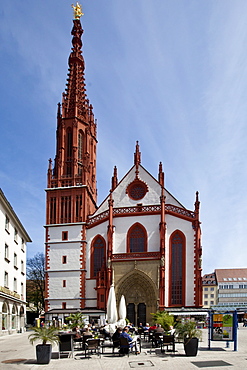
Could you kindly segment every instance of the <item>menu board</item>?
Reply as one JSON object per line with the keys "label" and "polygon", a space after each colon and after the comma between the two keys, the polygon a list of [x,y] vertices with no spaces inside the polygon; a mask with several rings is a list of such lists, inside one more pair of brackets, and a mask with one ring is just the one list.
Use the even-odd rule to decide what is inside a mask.
{"label": "menu board", "polygon": [[229,340],[230,341],[234,340],[233,339],[233,325],[234,321],[233,318],[233,314],[226,313],[224,314],[213,314],[212,317],[212,340],[225,341]]}

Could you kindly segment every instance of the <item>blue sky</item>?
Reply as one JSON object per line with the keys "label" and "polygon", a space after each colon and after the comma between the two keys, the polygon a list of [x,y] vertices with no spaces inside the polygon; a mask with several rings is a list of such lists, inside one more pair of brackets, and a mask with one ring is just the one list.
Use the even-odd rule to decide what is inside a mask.
{"label": "blue sky", "polygon": [[[246,267],[247,213],[246,171],[247,141],[247,0],[113,0],[85,0],[82,4],[85,15],[82,19],[83,29],[83,52],[86,63],[86,75],[87,93],[98,121],[98,159],[97,164],[98,204],[108,195],[114,165],[118,166],[118,179],[122,177],[132,166],[136,140],[139,140],[142,157],[142,164],[153,176],[157,177],[159,161],[163,162],[167,189],[188,209],[194,209],[195,192],[199,190],[201,205],[200,216],[202,224],[203,273],[208,273],[217,268]],[[0,186],[33,240],[28,247],[28,258],[43,250],[45,215],[45,194],[48,159],[55,155],[56,109],[65,88],[68,66],[67,62],[71,47],[72,11],[71,0],[33,1],[9,0],[0,4],[0,53],[1,73],[0,96],[1,147],[0,164]]]}

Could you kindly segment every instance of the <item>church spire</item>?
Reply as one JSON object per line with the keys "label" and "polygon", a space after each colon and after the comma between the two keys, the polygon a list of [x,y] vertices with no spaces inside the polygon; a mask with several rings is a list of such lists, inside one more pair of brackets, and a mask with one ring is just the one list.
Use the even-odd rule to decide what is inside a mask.
{"label": "church spire", "polygon": [[76,19],[73,20],[73,28],[71,32],[72,36],[72,49],[68,60],[69,68],[67,83],[65,92],[63,95],[62,110],[62,114],[63,118],[69,118],[76,117],[83,120],[88,120],[91,114],[91,111],[88,99],[86,94],[85,79],[84,75],[85,65],[84,59],[82,53],[82,42],[81,38],[83,31],[79,17],[76,18],[76,13],[74,9],[74,15]]}

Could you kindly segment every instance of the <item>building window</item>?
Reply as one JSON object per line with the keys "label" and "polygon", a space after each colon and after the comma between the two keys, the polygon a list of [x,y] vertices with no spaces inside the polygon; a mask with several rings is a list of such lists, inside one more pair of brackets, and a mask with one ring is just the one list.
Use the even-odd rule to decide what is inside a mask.
{"label": "building window", "polygon": [[207,286],[206,288],[204,288],[205,291],[209,291],[208,290]]}
{"label": "building window", "polygon": [[66,223],[71,222],[71,196],[62,196],[61,199],[61,218],[60,222],[62,223]]}
{"label": "building window", "polygon": [[214,298],[214,294],[211,294],[210,297],[213,298]]}
{"label": "building window", "polygon": [[63,280],[63,287],[66,287],[66,280]]}
{"label": "building window", "polygon": [[25,261],[21,260],[21,274],[24,275],[24,262]]}
{"label": "building window", "polygon": [[214,291],[214,287],[211,287],[210,290],[213,291]]}
{"label": "building window", "polygon": [[24,253],[25,250],[25,242],[23,238],[22,237],[21,249]]}
{"label": "building window", "polygon": [[17,292],[17,280],[18,279],[14,278],[13,287],[14,292]]}
{"label": "building window", "polygon": [[5,256],[4,256],[6,261],[9,262],[9,247],[6,243],[5,246]]}
{"label": "building window", "polygon": [[56,224],[56,197],[51,197],[50,202],[50,222],[48,223],[52,224]]}
{"label": "building window", "polygon": [[62,264],[66,264],[67,262],[67,256],[65,255],[66,256],[62,256]]}
{"label": "building window", "polygon": [[6,214],[5,219],[5,229],[8,233],[9,231],[9,225],[10,223],[9,218]]}
{"label": "building window", "polygon": [[5,271],[4,276],[4,287],[8,288],[9,283],[8,282],[8,272]]}
{"label": "building window", "polygon": [[62,234],[62,240],[68,240],[68,231],[63,231]]}
{"label": "building window", "polygon": [[204,294],[204,298],[208,298],[208,294]]}
{"label": "building window", "polygon": [[146,252],[147,250],[147,234],[146,230],[141,224],[137,223],[136,222],[129,230],[127,236],[127,252],[130,253],[139,253]]}
{"label": "building window", "polygon": [[170,240],[170,283],[171,281],[170,288],[170,292],[169,298],[171,306],[184,306],[185,300],[185,286],[186,282],[185,273],[185,267],[186,263],[185,258],[186,254],[185,253],[185,237],[183,233],[177,230],[171,235]]}
{"label": "building window", "polygon": [[62,302],[62,309],[66,309],[66,302]]}
{"label": "building window", "polygon": [[208,305],[208,301],[204,301],[204,305]]}
{"label": "building window", "polygon": [[14,253],[14,268],[17,269],[18,268],[17,265],[17,255],[18,254]]}
{"label": "building window", "polygon": [[24,285],[25,284],[21,283],[21,295],[22,297],[20,298],[24,299],[24,295],[23,297],[24,293]]}
{"label": "building window", "polygon": [[214,305],[214,301],[210,301],[210,304],[213,305]]}
{"label": "building window", "polygon": [[83,157],[83,134],[81,130],[80,130],[78,134],[78,160],[80,163],[81,164]]}
{"label": "building window", "polygon": [[18,231],[15,227],[14,232],[14,239],[15,243],[18,243]]}
{"label": "building window", "polygon": [[91,278],[95,278],[103,266],[105,262],[105,240],[99,235],[95,237],[92,243],[91,250]]}

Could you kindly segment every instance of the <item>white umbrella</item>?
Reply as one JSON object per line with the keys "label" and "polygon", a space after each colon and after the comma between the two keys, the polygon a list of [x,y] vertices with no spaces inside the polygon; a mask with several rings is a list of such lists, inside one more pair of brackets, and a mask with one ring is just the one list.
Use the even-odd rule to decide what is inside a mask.
{"label": "white umbrella", "polygon": [[127,312],[126,307],[126,303],[125,298],[122,294],[119,305],[119,320],[118,324],[121,326],[125,326],[126,324],[126,314]]}
{"label": "white umbrella", "polygon": [[111,285],[108,298],[107,305],[107,317],[110,329],[110,332],[114,332],[117,321],[117,314],[116,299],[114,285]]}

